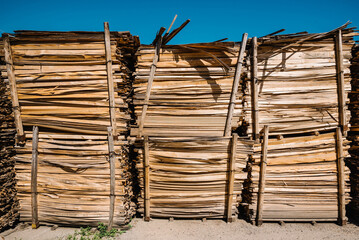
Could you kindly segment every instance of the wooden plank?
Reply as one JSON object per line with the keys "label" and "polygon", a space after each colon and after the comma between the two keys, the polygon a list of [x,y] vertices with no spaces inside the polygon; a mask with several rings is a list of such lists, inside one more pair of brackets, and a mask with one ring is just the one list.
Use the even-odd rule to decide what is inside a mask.
{"label": "wooden plank", "polygon": [[108,230],[112,229],[113,223],[114,214],[115,202],[115,184],[116,186],[115,177],[115,160],[114,141],[113,132],[112,127],[108,127],[108,144],[110,172],[110,204],[109,217]]}
{"label": "wooden plank", "polygon": [[267,161],[268,141],[269,129],[268,125],[265,125],[263,129],[263,139],[262,143],[260,168],[259,185],[258,195],[257,210],[256,222],[257,226],[258,226],[262,225],[263,221],[263,217],[262,219],[263,213],[264,194],[265,184],[265,180]]}
{"label": "wooden plank", "polygon": [[336,34],[335,41],[335,50],[336,68],[337,82],[338,102],[339,124],[342,130],[344,137],[345,135],[346,137],[348,128],[347,123],[345,111],[345,98],[346,100],[345,93],[344,73],[343,62],[343,54],[342,35],[342,31],[338,30]]}
{"label": "wooden plank", "polygon": [[17,138],[17,144],[23,144],[25,141],[25,136],[23,128],[23,123],[22,123],[20,107],[19,102],[18,93],[16,83],[16,79],[14,69],[13,61],[9,37],[10,36],[6,35],[3,40],[4,44],[4,47],[6,66],[8,76],[10,91],[12,103],[16,128]]}
{"label": "wooden plank", "polygon": [[235,75],[232,87],[231,95],[229,104],[228,109],[225,128],[224,132],[224,136],[230,136],[231,134],[231,126],[234,109],[237,94],[238,90],[238,87],[240,79],[241,71],[243,63],[243,58],[247,42],[248,33],[244,33],[243,35],[237,62]]}
{"label": "wooden plank", "polygon": [[112,69],[112,62],[111,55],[112,57],[111,50],[111,41],[110,36],[109,23],[105,21],[104,25],[105,45],[106,64],[107,76],[108,94],[109,100],[109,104],[110,120],[113,133],[113,137],[116,139],[118,138],[117,134],[116,113],[115,109],[116,105],[115,104],[114,83]]}
{"label": "wooden plank", "polygon": [[344,167],[345,169],[344,162],[343,142],[342,131],[341,133],[341,128],[338,127],[336,130],[336,144],[337,164],[337,168],[338,174],[337,172],[338,186],[338,224],[342,226],[346,224],[346,219],[345,214],[346,216],[345,207],[345,178]]}
{"label": "wooden plank", "polygon": [[232,206],[233,202],[234,178],[235,171],[236,155],[237,148],[238,134],[234,133],[232,136],[231,146],[231,150],[230,154],[228,168],[229,166],[228,175],[228,187],[227,206],[227,222],[233,222],[234,220],[232,216]]}
{"label": "wooden plank", "polygon": [[145,97],[142,111],[141,116],[139,122],[139,128],[138,137],[141,137],[142,135],[146,113],[148,108],[148,104],[151,92],[151,90],[155,73],[157,66],[157,65],[159,58],[159,54],[162,42],[162,37],[160,37],[158,41],[156,43],[155,49],[155,53],[151,67],[150,72],[149,78],[147,83],[147,87]]}
{"label": "wooden plank", "polygon": [[32,228],[36,230],[39,226],[38,213],[38,199],[37,194],[38,196],[37,185],[38,164],[38,143],[39,139],[38,138],[39,134],[39,130],[38,126],[33,126],[33,131],[32,148],[32,152],[31,173],[31,196],[32,224]]}
{"label": "wooden plank", "polygon": [[145,221],[150,221],[150,186],[149,159],[149,141],[148,136],[145,136],[144,139],[144,193],[145,197],[144,198],[145,202],[144,207],[145,207],[144,218]]}
{"label": "wooden plank", "polygon": [[252,46],[251,67],[251,105],[252,115],[251,113],[252,121],[252,139],[256,141],[258,140],[259,134],[259,129],[258,108],[258,79],[257,74],[258,69],[257,50],[257,37],[253,37],[252,40]]}

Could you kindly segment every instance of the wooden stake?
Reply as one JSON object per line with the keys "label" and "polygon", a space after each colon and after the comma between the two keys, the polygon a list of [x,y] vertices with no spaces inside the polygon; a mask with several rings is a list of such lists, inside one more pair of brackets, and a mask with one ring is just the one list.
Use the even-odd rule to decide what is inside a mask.
{"label": "wooden stake", "polygon": [[150,184],[149,165],[149,141],[148,136],[145,136],[144,139],[144,182],[145,190],[144,188],[145,199],[145,203],[144,205],[145,209],[145,213],[144,220],[146,221],[150,221]]}
{"label": "wooden stake", "polygon": [[111,230],[113,225],[114,212],[115,204],[115,184],[116,186],[115,177],[115,157],[114,144],[113,131],[112,127],[108,127],[108,144],[110,172],[110,204],[109,217],[108,230]]}
{"label": "wooden stake", "polygon": [[258,63],[257,58],[257,37],[253,37],[252,40],[252,46],[251,67],[251,94],[252,122],[252,134],[253,140],[257,141],[259,137],[259,128],[258,109],[258,85],[257,80],[258,82],[257,72],[258,68],[257,63]]}
{"label": "wooden stake", "polygon": [[338,102],[339,124],[342,130],[343,135],[346,136],[347,134],[348,127],[346,123],[345,104],[345,87],[344,78],[343,57],[342,35],[342,34],[341,30],[338,30],[335,39],[335,50],[336,68],[337,82]]}
{"label": "wooden stake", "polygon": [[162,41],[162,37],[161,36],[157,42],[156,41],[155,53],[151,67],[150,71],[149,80],[148,80],[146,92],[141,117],[139,121],[139,128],[138,137],[141,137],[142,135],[146,114],[148,107],[148,102],[149,102],[152,85],[155,74],[156,69],[157,67],[157,63],[159,58],[159,54],[161,46]]}
{"label": "wooden stake", "polygon": [[21,117],[20,107],[19,102],[17,90],[16,79],[14,69],[12,56],[10,42],[9,37],[7,34],[4,38],[4,48],[6,65],[9,83],[11,98],[13,108],[15,124],[16,128],[17,136],[17,144],[24,144],[25,142],[25,134],[23,129],[23,125]]}
{"label": "wooden stake", "polygon": [[104,21],[105,46],[106,61],[107,77],[108,90],[109,104],[110,122],[112,129],[113,133],[112,134],[115,139],[118,139],[117,132],[116,115],[115,106],[116,108],[115,101],[114,84],[113,75],[112,64],[111,43],[110,36],[109,23]]}
{"label": "wooden stake", "polygon": [[248,33],[244,33],[243,35],[237,62],[235,75],[233,83],[232,88],[231,96],[229,104],[224,133],[224,136],[230,136],[231,134],[231,126],[232,120],[235,104],[235,102],[238,90],[238,87],[240,79],[241,71],[243,63],[243,58],[247,42]]}
{"label": "wooden stake", "polygon": [[32,152],[31,173],[31,199],[32,219],[32,229],[36,229],[39,227],[38,212],[38,206],[37,193],[38,195],[37,188],[37,182],[38,162],[38,144],[39,130],[38,126],[33,126],[33,131],[32,148]]}
{"label": "wooden stake", "polygon": [[346,216],[345,207],[345,184],[344,163],[343,142],[343,141],[341,129],[337,127],[336,132],[336,146],[337,164],[337,168],[338,174],[337,172],[338,180],[338,221],[339,225],[345,225],[346,223],[346,219],[345,214]]}
{"label": "wooden stake", "polygon": [[267,155],[268,141],[269,129],[268,125],[265,125],[263,131],[263,139],[261,153],[260,171],[258,192],[257,209],[257,213],[256,220],[257,226],[261,226],[263,222],[262,216],[263,214],[264,193],[265,185],[265,180],[267,161]]}
{"label": "wooden stake", "polygon": [[231,150],[229,159],[228,182],[227,211],[227,222],[233,222],[232,211],[233,198],[234,182],[235,167],[236,157],[236,153],[238,137],[238,134],[234,133],[232,136],[231,146]]}

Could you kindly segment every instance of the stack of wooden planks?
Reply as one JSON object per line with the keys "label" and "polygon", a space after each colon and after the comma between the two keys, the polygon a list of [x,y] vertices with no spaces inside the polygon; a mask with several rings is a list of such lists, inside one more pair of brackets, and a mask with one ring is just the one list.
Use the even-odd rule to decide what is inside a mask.
{"label": "stack of wooden planks", "polygon": [[[0,231],[4,228],[12,225],[19,215],[18,211],[19,207],[19,203],[17,199],[17,193],[15,175],[15,163],[14,156],[15,152],[14,148],[15,142],[15,130],[14,117],[12,111],[12,106],[9,95],[9,91],[6,86],[4,79],[0,77],[0,187]],[[0,65],[4,64],[4,52],[0,49]],[[0,47],[3,47],[2,42],[0,42]]]}
{"label": "stack of wooden planks", "polygon": [[[113,213],[113,226],[125,225],[135,213],[130,172],[131,165],[128,154],[128,144],[126,138],[130,117],[127,101],[129,93],[131,72],[129,62],[138,40],[128,32],[109,32],[108,49],[105,50],[104,32],[50,32],[16,31],[14,37],[10,39],[10,52],[12,58],[22,122],[26,136],[25,145],[16,147],[16,166],[18,185],[18,195],[21,206],[20,215],[22,221],[34,221],[32,194],[37,195],[38,221],[44,223],[78,225],[96,225],[100,222],[109,223]],[[33,138],[32,129],[34,125],[39,126],[38,145],[37,150],[38,154],[37,183],[31,177],[33,156]],[[109,126],[113,127],[114,149],[110,150],[108,131]],[[6,78],[11,74],[2,67],[2,76]],[[108,162],[114,155],[114,169]],[[110,184],[113,170],[115,183]],[[112,90],[109,81],[110,77],[113,81]],[[37,186],[36,192],[30,187],[33,185]],[[115,199],[113,211],[111,199]],[[114,93],[113,102],[110,93]]]}
{"label": "stack of wooden planks", "polygon": [[350,95],[350,99],[351,121],[350,120],[351,126],[348,138],[351,140],[351,147],[349,150],[351,156],[352,157],[348,159],[347,163],[351,171],[350,179],[351,183],[351,190],[352,200],[350,204],[350,215],[358,220],[359,220],[359,157],[359,47],[357,44],[353,49],[352,53],[351,66],[352,88]]}
{"label": "stack of wooden planks", "polygon": [[[189,136],[223,136],[234,75],[239,49],[239,45],[232,43],[209,43],[178,45],[166,45],[161,48],[154,78],[150,92],[150,99],[148,103],[148,109],[144,121],[142,135],[178,137]],[[140,122],[151,67],[155,52],[153,46],[142,45],[138,51],[136,74],[133,85],[134,91],[133,102],[137,119],[137,125],[131,128],[131,136],[139,135],[138,126]],[[242,109],[242,89],[239,85],[232,125],[233,129],[239,127],[243,118]]]}
{"label": "stack of wooden planks", "polygon": [[[209,137],[187,138],[158,138],[154,137],[149,139],[147,154],[145,149],[139,149],[137,164],[139,171],[141,194],[139,198],[139,212],[144,214],[146,186],[143,179],[149,179],[149,184],[148,188],[149,194],[149,211],[151,217],[198,218],[218,218],[233,217],[237,216],[238,208],[238,203],[241,202],[242,185],[246,175],[243,170],[246,166],[248,156],[252,151],[251,142],[241,136],[238,140],[231,140],[231,137]],[[145,153],[148,156],[149,176],[144,176],[144,165]],[[233,189],[230,191],[228,183],[233,170]],[[229,160],[234,153],[233,169],[231,171]],[[236,141],[236,148],[232,154],[232,147],[233,141]],[[229,207],[231,213],[227,217],[227,211]],[[228,198],[231,197],[230,205],[228,205]]]}

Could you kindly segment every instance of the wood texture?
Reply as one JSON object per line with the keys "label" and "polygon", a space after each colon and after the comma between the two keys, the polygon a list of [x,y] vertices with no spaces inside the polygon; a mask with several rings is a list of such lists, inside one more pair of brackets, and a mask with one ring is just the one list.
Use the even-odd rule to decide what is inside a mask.
{"label": "wood texture", "polygon": [[38,152],[39,130],[38,126],[34,126],[33,129],[32,136],[33,134],[32,151],[31,172],[31,207],[32,227],[33,229],[37,229],[39,227],[38,210],[38,192],[37,187],[38,183],[37,179],[38,173]]}
{"label": "wood texture", "polygon": [[232,208],[234,197],[233,193],[234,187],[235,164],[236,158],[236,152],[237,148],[238,134],[234,133],[232,136],[231,143],[231,148],[228,166],[229,166],[228,173],[228,187],[227,206],[227,222],[233,222],[234,220],[232,212]]}
{"label": "wood texture", "polygon": [[115,161],[116,157],[115,156],[114,143],[114,139],[112,127],[108,127],[108,147],[109,157],[110,177],[110,202],[108,230],[111,230],[113,225],[114,213],[115,208],[116,188]]}

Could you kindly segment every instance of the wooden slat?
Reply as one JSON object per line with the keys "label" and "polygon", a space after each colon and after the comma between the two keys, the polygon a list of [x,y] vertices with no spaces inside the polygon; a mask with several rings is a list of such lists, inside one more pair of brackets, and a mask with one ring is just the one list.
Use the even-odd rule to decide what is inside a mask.
{"label": "wooden slat", "polygon": [[38,213],[38,198],[37,185],[38,165],[38,144],[39,138],[38,140],[39,134],[39,130],[38,126],[33,126],[33,131],[32,152],[31,173],[31,207],[32,213],[31,211],[32,217],[32,228],[36,230],[39,226]]}
{"label": "wooden slat", "polygon": [[19,101],[17,88],[16,83],[16,79],[14,70],[13,61],[10,44],[9,36],[7,34],[4,38],[4,47],[6,66],[8,76],[10,91],[13,109],[17,135],[17,143],[21,144],[24,143],[25,139],[25,133],[24,135],[23,125],[21,117]]}
{"label": "wooden slat", "polygon": [[227,206],[227,222],[233,222],[232,211],[233,197],[234,197],[233,193],[234,187],[234,176],[235,172],[236,154],[237,148],[238,134],[234,133],[232,137],[231,145],[231,149],[228,167],[229,165],[228,176],[228,187]]}
{"label": "wooden slat", "polygon": [[114,214],[115,202],[115,187],[116,183],[115,178],[115,160],[114,141],[113,132],[112,127],[108,127],[108,147],[109,155],[110,175],[110,202],[109,219],[108,230],[112,229],[113,223]]}
{"label": "wooden slat", "polygon": [[346,224],[346,220],[345,201],[345,183],[344,162],[343,140],[342,133],[340,128],[336,128],[336,144],[337,164],[337,168],[338,174],[337,172],[338,184],[338,223],[342,226]]}
{"label": "wooden slat", "polygon": [[115,109],[116,105],[115,104],[114,87],[114,83],[112,70],[111,47],[111,43],[109,26],[108,22],[105,22],[104,25],[105,45],[106,62],[107,78],[108,91],[109,103],[109,108],[111,125],[113,133],[113,137],[116,139],[118,138],[117,134],[116,113]]}
{"label": "wooden slat", "polygon": [[144,205],[145,209],[144,220],[146,221],[150,221],[150,186],[149,159],[149,141],[148,136],[145,136],[144,139],[144,192],[145,196],[144,197],[145,203]]}
{"label": "wooden slat", "polygon": [[261,154],[260,173],[259,180],[259,184],[257,208],[257,213],[256,222],[257,226],[263,225],[262,224],[263,220],[262,215],[263,217],[263,210],[264,196],[265,182],[266,172],[267,160],[268,140],[269,129],[268,125],[265,125],[263,129],[263,138]]}
{"label": "wooden slat", "polygon": [[251,113],[252,121],[252,139],[256,141],[258,139],[259,135],[259,130],[258,109],[258,80],[257,73],[258,69],[257,50],[257,37],[253,37],[252,40],[252,46],[251,67],[251,107],[252,115]]}
{"label": "wooden slat", "polygon": [[227,115],[225,128],[224,132],[224,136],[230,136],[231,134],[231,125],[235,104],[235,103],[237,95],[239,82],[243,63],[243,59],[246,46],[247,42],[247,38],[248,34],[244,33],[243,35],[237,62],[235,76],[233,82],[230,100],[228,108],[228,112]]}

